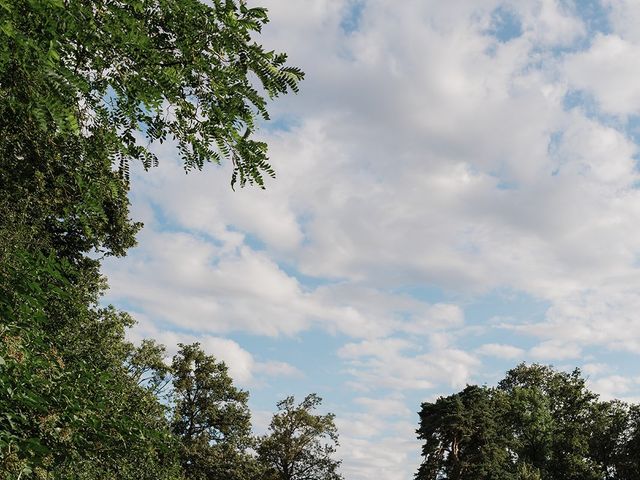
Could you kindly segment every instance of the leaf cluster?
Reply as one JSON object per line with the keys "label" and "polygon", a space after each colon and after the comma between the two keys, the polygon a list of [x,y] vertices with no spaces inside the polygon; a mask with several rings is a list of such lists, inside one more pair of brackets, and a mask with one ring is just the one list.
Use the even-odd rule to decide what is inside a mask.
{"label": "leaf cluster", "polygon": [[148,390],[139,387],[125,369],[123,362],[133,346],[124,341],[124,332],[131,324],[131,318],[111,308],[100,308],[88,305],[81,285],[76,289],[67,279],[76,268],[51,256],[20,254],[0,267],[0,431],[0,478],[160,478],[164,479],[177,478],[178,472],[173,452],[174,438],[170,435],[162,406]]}
{"label": "leaf cluster", "polygon": [[253,139],[257,116],[268,120],[266,99],[297,89],[304,74],[300,69],[286,64],[286,54],[267,51],[252,38],[268,20],[265,8],[248,8],[242,1],[220,0],[205,3],[198,0],[99,0],[88,2],[77,0],[3,0],[0,4],[0,118],[19,118],[17,136],[35,133],[49,137],[54,133],[76,136],[78,141],[101,146],[101,156],[118,161],[120,174],[128,181],[130,160],[141,161],[147,169],[159,161],[149,146],[157,141],[174,140],[187,170],[227,158],[235,165],[231,182],[264,184],[264,175],[274,176],[274,172],[267,160],[265,143]]}

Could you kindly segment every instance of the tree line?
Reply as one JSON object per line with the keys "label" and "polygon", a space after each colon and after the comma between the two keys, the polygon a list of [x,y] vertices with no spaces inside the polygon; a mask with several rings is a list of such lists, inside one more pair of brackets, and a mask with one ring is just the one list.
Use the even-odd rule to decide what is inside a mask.
{"label": "tree line", "polygon": [[125,338],[134,321],[129,314],[99,303],[107,284],[100,272],[101,258],[126,255],[142,225],[129,217],[130,163],[141,162],[147,170],[158,163],[152,145],[173,141],[187,171],[226,159],[234,164],[230,185],[264,184],[264,176],[274,176],[264,143],[253,138],[258,118],[268,119],[267,99],[298,89],[303,71],[286,63],[286,55],[265,49],[253,39],[268,20],[265,8],[251,8],[237,0],[94,0],[1,0],[0,5],[0,479],[173,479],[267,480],[340,479],[334,457],[337,437],[333,414],[317,414],[320,398],[312,393],[298,403],[290,396],[278,404],[267,434],[256,437],[252,434],[247,392],[235,387],[225,364],[206,354],[198,344],[183,345],[168,364],[164,347],[149,339],[136,346]]}

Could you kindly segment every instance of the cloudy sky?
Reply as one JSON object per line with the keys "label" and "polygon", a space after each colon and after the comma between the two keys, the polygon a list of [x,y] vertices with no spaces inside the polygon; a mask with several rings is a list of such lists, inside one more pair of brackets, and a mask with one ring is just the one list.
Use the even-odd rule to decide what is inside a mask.
{"label": "cloudy sky", "polygon": [[139,322],[131,337],[154,336],[174,350],[177,342],[200,341],[208,352],[227,362],[236,381],[250,391],[256,429],[263,428],[279,398],[316,392],[324,398],[324,408],[337,414],[346,480],[409,480],[417,468],[419,446],[414,439],[420,402],[457,391],[467,383],[493,383],[520,361],[547,363],[563,369],[582,368],[592,387],[606,398],[640,399],[640,372],[636,371],[640,342],[640,174],[637,166],[640,135],[640,4],[636,0],[261,0],[273,19],[259,41],[284,52],[308,74],[300,92],[272,104],[273,121],[261,128],[278,175],[265,191],[249,188],[231,192],[228,166],[185,175],[170,146],[162,147],[160,168],[133,178],[133,216],[146,222],[137,247],[125,258],[105,264],[112,287],[106,300],[134,313]]}

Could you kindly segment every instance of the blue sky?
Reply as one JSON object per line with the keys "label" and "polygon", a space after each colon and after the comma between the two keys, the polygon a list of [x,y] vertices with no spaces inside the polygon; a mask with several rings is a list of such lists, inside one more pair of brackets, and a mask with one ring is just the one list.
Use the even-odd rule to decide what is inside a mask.
{"label": "blue sky", "polygon": [[263,430],[277,401],[289,394],[320,393],[326,410],[336,412],[346,479],[411,479],[419,461],[419,444],[413,439],[420,402],[459,390],[467,383],[493,383],[520,361],[547,363],[564,369],[583,368],[592,388],[604,397],[640,401],[640,373],[636,368],[640,346],[640,202],[638,160],[640,97],[640,4],[631,0],[430,0],[264,0],[272,18],[260,41],[270,48],[284,50],[308,74],[300,92],[272,103],[272,122],[261,129],[278,176],[264,191],[247,188],[233,193],[229,188],[229,164],[185,175],[170,144],[157,148],[162,164],[150,172],[137,172],[132,183],[133,216],[146,222],[137,246],[128,257],[105,263],[112,288],[105,300],[132,312],[139,322],[130,338],[156,337],[174,351],[178,342],[200,341],[208,352],[227,362],[237,383],[250,390],[256,430]]}

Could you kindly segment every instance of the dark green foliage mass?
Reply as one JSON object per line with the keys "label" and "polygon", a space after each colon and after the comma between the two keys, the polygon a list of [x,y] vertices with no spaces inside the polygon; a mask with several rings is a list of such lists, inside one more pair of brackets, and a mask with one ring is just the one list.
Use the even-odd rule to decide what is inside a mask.
{"label": "dark green foliage mass", "polygon": [[[172,141],[188,170],[227,159],[233,163],[232,183],[263,185],[263,175],[274,175],[267,161],[266,146],[253,138],[257,117],[267,118],[266,99],[296,89],[303,72],[286,64],[286,55],[266,50],[252,39],[267,21],[265,9],[247,7],[242,1],[156,0],[0,0],[0,479],[189,479],[184,467],[189,435],[177,427],[186,403],[179,400],[184,388],[177,359],[174,378],[162,347],[149,340],[136,347],[125,340],[125,332],[134,322],[126,313],[99,304],[107,284],[100,273],[100,259],[105,255],[122,256],[130,248],[141,225],[129,217],[129,163],[140,161],[147,168],[158,162],[150,148],[154,142]],[[243,454],[249,423],[245,392],[235,391],[227,381],[229,392],[237,392],[241,415],[223,409],[213,426],[226,422],[244,435],[232,447]],[[171,378],[175,383],[175,413],[165,399]],[[254,460],[246,457],[248,468],[256,468]]]}
{"label": "dark green foliage mass", "polygon": [[452,396],[438,399],[435,403],[424,403],[420,412],[421,424],[418,437],[426,440],[422,452],[425,459],[420,468],[419,478],[432,479],[440,478],[446,472],[446,478],[493,478],[497,479],[510,478],[504,471],[504,465],[510,460],[505,439],[503,423],[499,411],[493,406],[500,401],[487,389],[475,386],[469,386],[461,392]]}
{"label": "dark green foliage mass", "polygon": [[578,369],[571,373],[558,372],[549,367],[522,364],[508,372],[505,378],[495,388],[470,386],[460,392],[422,405],[418,438],[423,441],[423,461],[416,475],[417,480],[498,480],[635,480],[640,478],[640,462],[638,408],[618,401],[604,402],[588,390]]}
{"label": "dark green foliage mass", "polygon": [[135,348],[124,340],[124,331],[133,321],[125,314],[89,303],[80,284],[71,285],[66,277],[75,275],[74,266],[51,257],[24,255],[10,264],[4,262],[0,274],[0,312],[2,319],[0,332],[0,478],[178,478],[172,437],[161,405],[151,391],[139,385],[126,369],[126,358],[135,355]]}
{"label": "dark green foliage mass", "polygon": [[182,345],[172,364],[173,380],[172,400],[174,404],[171,425],[172,431],[180,441],[180,458],[185,478],[191,480],[246,480],[257,478],[258,464],[248,451],[252,445],[250,413],[247,403],[249,393],[235,388],[224,363],[216,361],[214,357],[208,356],[196,345]]}

